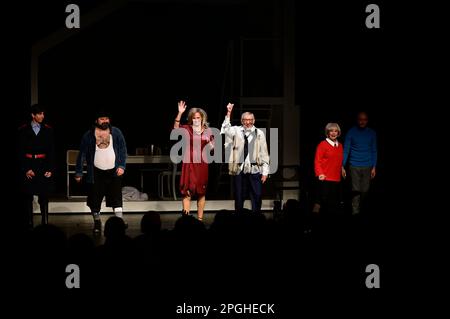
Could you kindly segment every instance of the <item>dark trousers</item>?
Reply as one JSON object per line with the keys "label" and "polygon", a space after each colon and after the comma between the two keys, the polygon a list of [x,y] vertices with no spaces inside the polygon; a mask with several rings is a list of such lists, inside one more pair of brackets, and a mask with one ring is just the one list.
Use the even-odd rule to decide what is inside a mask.
{"label": "dark trousers", "polygon": [[262,189],[261,174],[245,174],[241,172],[240,174],[234,176],[234,190],[235,208],[236,212],[241,212],[243,209],[244,202],[248,195],[250,195],[252,206],[252,212],[260,212],[262,204]]}
{"label": "dark trousers", "polygon": [[117,175],[115,169],[106,170],[102,170],[94,167],[94,183],[89,186],[88,196],[87,201],[87,205],[94,214],[100,212],[102,200],[106,196],[106,206],[115,208],[118,207],[122,207],[122,187],[121,189],[122,178]]}
{"label": "dark trousers", "polygon": [[350,172],[352,187],[352,214],[355,215],[359,214],[364,206],[366,200],[370,185],[371,177],[371,167],[360,167],[350,166]]}
{"label": "dark trousers", "polygon": [[[23,195],[24,199],[23,201],[24,207],[25,217],[28,228],[33,228],[34,224],[33,221],[33,205],[34,195],[29,193],[24,193]],[[40,208],[42,220],[42,224],[47,224],[48,222],[48,202],[49,202],[47,194],[38,194],[38,201]]]}
{"label": "dark trousers", "polygon": [[318,181],[318,201],[320,205],[320,210],[321,214],[325,215],[335,215],[340,213],[341,191],[340,182],[328,181]]}

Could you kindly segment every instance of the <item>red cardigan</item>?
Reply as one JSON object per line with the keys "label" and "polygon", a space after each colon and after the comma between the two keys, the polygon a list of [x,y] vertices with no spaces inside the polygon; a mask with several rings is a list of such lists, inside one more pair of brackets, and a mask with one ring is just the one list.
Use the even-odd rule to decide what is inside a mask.
{"label": "red cardigan", "polygon": [[325,181],[334,181],[339,182],[341,179],[341,172],[343,160],[343,147],[341,143],[338,144],[338,148],[331,145],[324,139],[317,147],[316,151],[314,164],[315,174],[317,177],[322,174],[326,176]]}

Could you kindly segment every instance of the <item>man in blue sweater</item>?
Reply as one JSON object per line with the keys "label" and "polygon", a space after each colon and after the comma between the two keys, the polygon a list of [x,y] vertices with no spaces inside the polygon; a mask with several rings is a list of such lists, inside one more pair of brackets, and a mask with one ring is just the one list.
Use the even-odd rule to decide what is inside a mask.
{"label": "man in blue sweater", "polygon": [[357,126],[352,127],[347,133],[344,144],[344,155],[342,173],[345,178],[346,174],[345,167],[348,161],[352,185],[352,215],[359,214],[369,191],[370,181],[376,176],[377,152],[377,139],[375,131],[367,126],[368,120],[368,116],[366,112],[359,112],[357,116]]}

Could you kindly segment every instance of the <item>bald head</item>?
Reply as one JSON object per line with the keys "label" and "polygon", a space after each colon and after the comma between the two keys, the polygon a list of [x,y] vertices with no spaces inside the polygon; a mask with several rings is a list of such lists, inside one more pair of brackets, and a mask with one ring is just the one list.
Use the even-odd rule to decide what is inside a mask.
{"label": "bald head", "polygon": [[368,116],[366,112],[359,112],[357,116],[357,121],[358,125],[360,128],[364,128],[367,127],[368,121]]}

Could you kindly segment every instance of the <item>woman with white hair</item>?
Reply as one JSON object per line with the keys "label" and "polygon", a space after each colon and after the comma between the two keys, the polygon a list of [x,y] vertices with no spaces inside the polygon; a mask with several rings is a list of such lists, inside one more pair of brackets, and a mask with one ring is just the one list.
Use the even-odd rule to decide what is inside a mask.
{"label": "woman with white hair", "polygon": [[320,142],[316,150],[314,163],[315,175],[318,179],[318,197],[313,209],[313,212],[330,213],[334,213],[338,210],[340,198],[340,184],[342,171],[343,155],[343,147],[341,143],[339,143],[337,138],[341,135],[341,129],[337,123],[328,123],[325,128],[325,133],[326,139]]}

